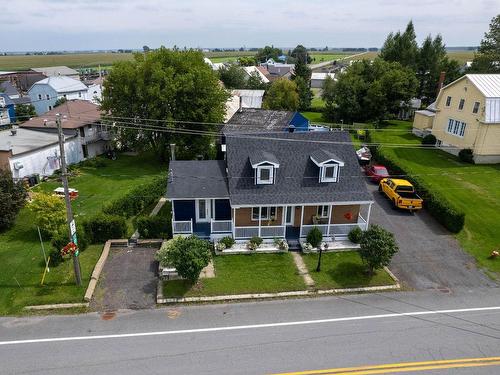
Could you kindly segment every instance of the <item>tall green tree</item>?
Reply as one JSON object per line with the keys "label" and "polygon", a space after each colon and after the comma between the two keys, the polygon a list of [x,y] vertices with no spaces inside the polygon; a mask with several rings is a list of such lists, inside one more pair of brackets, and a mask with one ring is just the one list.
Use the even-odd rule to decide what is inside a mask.
{"label": "tall green tree", "polygon": [[8,170],[4,169],[3,170],[0,165],[0,232],[5,230],[13,226],[15,222],[15,219],[19,211],[24,205],[26,197],[26,191],[22,182],[23,181],[15,182],[13,181],[12,176]]}
{"label": "tall green tree", "polygon": [[395,240],[394,235],[383,228],[373,224],[363,235],[360,244],[359,254],[366,265],[370,274],[374,274],[376,270],[389,265],[392,258],[399,250]]}
{"label": "tall green tree", "polygon": [[313,94],[310,88],[310,83],[298,75],[294,80],[297,86],[297,92],[299,97],[299,101],[298,110],[304,111],[310,109],[312,100]]}
{"label": "tall green tree", "polygon": [[247,75],[243,68],[235,64],[231,64],[231,65],[223,67],[218,71],[220,79],[224,84],[227,89],[242,89],[246,87],[247,81]]}
{"label": "tall green tree", "polygon": [[291,81],[285,78],[280,78],[275,81],[271,84],[269,89],[264,98],[263,107],[266,109],[281,110],[296,111],[299,107],[299,96],[297,90],[297,84],[293,81]]}
{"label": "tall green tree", "polygon": [[485,33],[484,37],[481,42],[480,47],[475,55],[470,71],[477,73],[500,73],[500,14],[493,18],[489,26],[489,31]]}
{"label": "tall green tree", "polygon": [[251,56],[244,56],[238,58],[238,64],[241,66],[252,66],[256,65],[256,61],[255,57]]}
{"label": "tall green tree", "polygon": [[271,58],[277,61],[279,56],[283,55],[283,51],[280,49],[273,46],[266,46],[262,49],[259,49],[255,56],[255,60],[259,63],[265,62],[266,61]]}
{"label": "tall green tree", "polygon": [[[127,121],[126,127],[139,129],[154,120],[154,126],[165,129],[163,131],[139,130],[120,127],[121,123],[117,122],[117,134],[120,145],[125,148],[152,148],[162,160],[167,157],[169,144],[176,143],[179,157],[188,158],[200,154],[205,156],[213,143],[213,135],[193,135],[185,132],[200,130],[200,125],[189,122],[219,123],[223,121],[225,112],[225,103],[229,95],[219,83],[217,74],[204,62],[202,53],[194,50],[181,51],[168,49],[161,47],[146,54],[136,53],[133,60],[115,63],[105,81],[101,109],[110,116],[136,119]],[[204,131],[216,131],[216,125],[203,125]],[[178,131],[184,131],[183,135]]]}
{"label": "tall green tree", "polygon": [[295,63],[293,72],[291,78],[297,85],[297,90],[299,97],[299,110],[307,110],[310,108],[313,95],[312,91],[310,89],[310,84],[311,76],[312,72],[310,68],[307,64],[312,60],[309,55],[306,48],[302,45],[298,45],[291,53],[291,55],[294,59]]}
{"label": "tall green tree", "polygon": [[418,52],[418,45],[416,41],[416,36],[414,26],[411,20],[403,33],[399,31],[395,33],[390,33],[387,38],[380,52],[380,57],[387,61],[394,62],[399,62],[402,66],[411,68],[415,70]]}
{"label": "tall green tree", "polygon": [[312,59],[307,50],[307,48],[302,45],[298,45],[290,52],[290,56],[294,58],[296,62],[297,61],[301,61],[306,64],[310,64],[312,61]]}
{"label": "tall green tree", "polygon": [[256,72],[252,72],[246,82],[245,88],[249,89],[258,90],[267,90],[269,84],[263,82],[260,75]]}

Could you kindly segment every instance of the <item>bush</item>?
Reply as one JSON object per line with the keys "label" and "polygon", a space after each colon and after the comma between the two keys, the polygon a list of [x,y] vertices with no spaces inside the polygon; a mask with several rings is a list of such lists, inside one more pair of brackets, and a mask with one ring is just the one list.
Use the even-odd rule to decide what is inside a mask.
{"label": "bush", "polygon": [[16,183],[13,181],[12,176],[7,170],[0,169],[0,231],[10,228],[14,225],[16,217],[19,211],[24,206],[26,195],[26,190],[23,183],[20,181]]}
{"label": "bush", "polygon": [[143,238],[163,238],[168,239],[172,237],[171,221],[164,217],[156,216],[142,216],[137,218],[136,224],[140,235]]}
{"label": "bush", "polygon": [[413,176],[402,168],[390,158],[386,157],[378,148],[373,148],[372,153],[375,159],[386,166],[393,174],[402,175],[406,175],[408,180],[413,184],[417,192],[424,199],[424,207],[427,208],[433,217],[452,233],[457,233],[462,230],[465,222],[465,213],[456,207],[445,197],[427,188],[426,184],[417,177]]}
{"label": "bush", "polygon": [[225,236],[219,240],[219,244],[220,243],[224,244],[225,248],[227,249],[231,248],[235,243],[235,241],[232,237],[228,236]]}
{"label": "bush", "polygon": [[428,135],[424,136],[421,143],[425,146],[434,146],[436,143],[436,137],[432,134],[426,134]]}
{"label": "bush", "polygon": [[323,237],[322,233],[318,227],[314,227],[308,232],[307,237],[307,242],[314,248],[318,248],[321,244]]}
{"label": "bush", "polygon": [[250,249],[255,251],[258,247],[262,244],[263,240],[262,238],[257,236],[253,236],[250,240],[248,246]]}
{"label": "bush", "polygon": [[29,209],[33,213],[35,225],[37,225],[43,233],[51,237],[55,236],[62,226],[66,224],[66,218],[65,203],[63,198],[49,194],[43,193],[36,193],[33,200],[29,205]]}
{"label": "bush", "polygon": [[[66,226],[62,226],[54,235],[51,240],[51,245],[54,250],[58,250],[60,252],[61,249],[69,243],[68,234],[68,230]],[[88,239],[87,235],[84,230],[83,226],[77,225],[77,240],[78,244],[77,245],[80,252],[83,252],[88,246]]]}
{"label": "bush", "polygon": [[196,282],[202,269],[207,266],[211,258],[211,246],[208,241],[202,240],[195,236],[186,237],[178,236],[163,244],[155,255],[155,259],[159,262],[162,267],[171,266],[175,268],[180,276],[192,282]]}
{"label": "bush", "polygon": [[110,215],[119,215],[127,218],[141,213],[145,207],[149,206],[156,202],[160,196],[164,195],[166,190],[166,181],[164,177],[158,177],[152,181],[143,185],[139,185],[122,197],[115,200],[106,205],[103,209],[103,213]]}
{"label": "bush", "polygon": [[87,235],[90,242],[93,243],[100,243],[105,242],[110,239],[116,239],[123,238],[127,232],[127,223],[123,217],[103,214],[99,214],[87,220],[83,223],[84,231]]}
{"label": "bush", "polygon": [[363,235],[363,231],[358,227],[356,227],[349,232],[348,237],[351,242],[358,244],[360,243]]}
{"label": "bush", "polygon": [[287,241],[285,240],[287,239],[279,238],[275,238],[274,241],[275,246],[280,250],[283,251],[287,251],[289,250],[289,246]]}
{"label": "bush", "polygon": [[393,234],[383,228],[376,225],[374,225],[364,233],[361,240],[359,254],[368,267],[370,274],[373,274],[375,270],[388,265],[395,253],[399,250],[394,238]]}
{"label": "bush", "polygon": [[52,250],[49,255],[50,256],[49,265],[52,267],[56,267],[64,261],[64,260],[61,254],[61,250],[53,249]]}
{"label": "bush", "polygon": [[462,149],[461,151],[460,149],[458,156],[461,161],[467,163],[474,164],[474,162],[473,151],[470,149]]}

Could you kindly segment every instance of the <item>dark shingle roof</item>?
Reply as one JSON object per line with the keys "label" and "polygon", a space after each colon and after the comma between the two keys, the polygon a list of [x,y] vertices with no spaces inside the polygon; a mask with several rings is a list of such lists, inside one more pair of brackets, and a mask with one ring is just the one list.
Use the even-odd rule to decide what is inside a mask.
{"label": "dark shingle roof", "polygon": [[[372,199],[368,192],[358,164],[354,149],[347,132],[333,132],[283,133],[275,133],[257,134],[245,137],[239,136],[227,136],[227,154],[229,189],[231,204],[236,205],[321,203],[336,202],[371,201]],[[273,153],[280,162],[280,167],[277,171],[275,185],[254,185],[254,171],[248,157],[257,150]],[[345,163],[340,169],[339,181],[335,183],[319,183],[319,168],[311,159],[311,154],[315,153],[319,148],[332,154]]]}
{"label": "dark shingle roof", "polygon": [[253,133],[255,132],[280,131],[287,128],[295,113],[290,111],[269,110],[248,108],[244,108],[240,111],[237,111],[223,128],[222,133],[232,133],[236,132],[243,133],[249,132]]}
{"label": "dark shingle roof", "polygon": [[256,165],[264,162],[268,162],[276,164],[279,164],[279,160],[277,159],[275,155],[270,152],[265,151],[261,150],[253,150],[249,156],[250,161],[252,165]]}
{"label": "dark shingle roof", "polygon": [[332,152],[329,151],[322,148],[319,148],[311,153],[310,157],[314,159],[317,163],[321,164],[331,160],[334,160],[340,162],[344,162]]}
{"label": "dark shingle roof", "polygon": [[19,94],[18,90],[14,87],[10,81],[1,81],[0,84],[0,92],[7,94],[9,96],[14,96],[19,95]]}
{"label": "dark shingle roof", "polygon": [[225,162],[216,160],[194,160],[190,161],[171,161],[168,181],[167,186],[167,197],[175,199],[185,198],[189,199],[194,198],[220,198],[229,196],[227,182]]}
{"label": "dark shingle roof", "polygon": [[12,99],[15,105],[27,104],[31,104],[31,98],[27,96],[23,96],[25,97],[21,97]]}

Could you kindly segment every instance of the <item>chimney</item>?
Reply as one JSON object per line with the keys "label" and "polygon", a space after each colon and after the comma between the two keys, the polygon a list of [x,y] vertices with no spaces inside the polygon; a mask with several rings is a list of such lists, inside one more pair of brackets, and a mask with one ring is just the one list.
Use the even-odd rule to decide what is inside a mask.
{"label": "chimney", "polygon": [[171,154],[171,160],[175,160],[175,144],[170,144]]}
{"label": "chimney", "polygon": [[243,99],[240,95],[239,98],[239,107],[238,112],[242,112],[243,108]]}
{"label": "chimney", "polygon": [[439,95],[439,93],[444,84],[445,77],[446,73],[447,72],[443,71],[440,74],[438,84],[437,91],[437,95]]}

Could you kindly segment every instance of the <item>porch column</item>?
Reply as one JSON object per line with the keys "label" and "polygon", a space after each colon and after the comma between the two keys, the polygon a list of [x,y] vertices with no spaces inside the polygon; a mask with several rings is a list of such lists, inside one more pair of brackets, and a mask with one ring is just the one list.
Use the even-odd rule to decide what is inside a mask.
{"label": "porch column", "polygon": [[259,212],[258,229],[258,237],[261,237],[261,211],[262,207],[260,205],[259,207]]}
{"label": "porch column", "polygon": [[174,227],[175,229],[175,224],[174,226],[175,220],[175,204],[173,200],[172,199],[171,212],[171,217],[172,235],[175,234]]}
{"label": "porch column", "polygon": [[329,214],[327,230],[327,237],[331,236],[330,235],[330,231],[331,221],[333,209],[333,205],[334,204],[330,205]]}
{"label": "porch column", "polygon": [[281,225],[283,226],[283,238],[286,238],[286,216],[287,206],[282,206],[282,221]]}
{"label": "porch column", "polygon": [[232,231],[233,239],[235,239],[235,208],[232,208],[231,213],[232,211]]}
{"label": "porch column", "polygon": [[366,220],[366,230],[368,229],[369,221],[371,212],[371,208],[373,203],[370,203],[369,205],[368,212]]}
{"label": "porch column", "polygon": [[304,212],[304,207],[302,204],[301,209],[301,218],[299,232],[299,238],[301,237],[302,233],[303,220]]}

